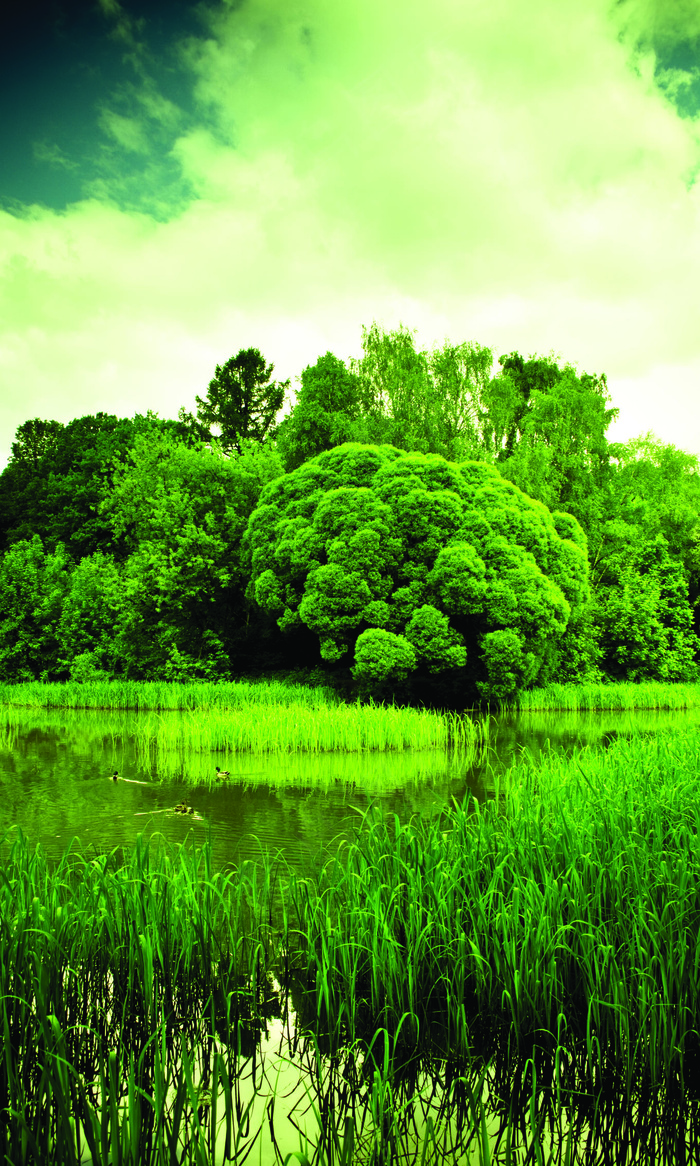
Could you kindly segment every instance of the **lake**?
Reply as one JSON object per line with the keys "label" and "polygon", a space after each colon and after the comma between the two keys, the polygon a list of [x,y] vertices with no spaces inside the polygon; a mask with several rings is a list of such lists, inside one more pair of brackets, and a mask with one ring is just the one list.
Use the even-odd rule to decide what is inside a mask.
{"label": "lake", "polygon": [[[64,710],[10,709],[0,714],[0,830],[19,826],[32,843],[40,842],[52,856],[60,854],[75,836],[99,852],[132,844],[139,833],[159,834],[173,843],[211,840],[215,865],[220,866],[277,851],[296,865],[316,861],[339,837],[351,835],[359,815],[372,804],[404,821],[414,814],[434,815],[453,800],[470,795],[483,799],[493,794],[496,778],[527,751],[536,757],[547,748],[568,753],[577,748],[606,748],[610,741],[637,728],[652,734],[662,728],[698,723],[700,711],[585,712],[502,714],[490,718],[488,745],[464,754],[439,750],[359,753],[285,753],[214,755],[145,754],[136,744],[135,728],[142,713]],[[192,816],[173,813],[173,807],[184,800],[196,811]],[[215,780],[215,765],[231,770],[231,778],[223,783]],[[116,768],[122,777],[116,784],[109,778]],[[162,717],[179,717],[179,712],[165,712]]]}

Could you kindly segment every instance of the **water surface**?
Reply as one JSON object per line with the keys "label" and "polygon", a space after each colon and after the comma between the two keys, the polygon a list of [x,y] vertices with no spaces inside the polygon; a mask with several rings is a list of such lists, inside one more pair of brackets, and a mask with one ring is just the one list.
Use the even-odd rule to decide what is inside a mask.
{"label": "water surface", "polygon": [[[493,791],[496,775],[521,758],[524,750],[537,757],[549,748],[568,753],[578,748],[604,748],[613,740],[638,728],[652,733],[673,726],[680,730],[700,721],[700,711],[503,714],[490,720],[489,745],[466,755],[447,751],[316,754],[156,755],[137,750],[134,734],[138,718],[149,714],[66,710],[0,710],[0,831],[19,826],[33,844],[38,842],[56,856],[75,838],[99,851],[132,845],[138,833],[161,834],[171,842],[212,840],[217,866],[278,851],[295,863],[313,862],[342,836],[350,836],[361,815],[372,804],[405,820],[415,814],[432,815],[468,795],[483,799]],[[172,807],[184,800],[195,809],[195,816],[175,814]],[[215,765],[232,771],[226,783],[215,781]],[[117,769],[123,780],[114,783],[109,776]]]}

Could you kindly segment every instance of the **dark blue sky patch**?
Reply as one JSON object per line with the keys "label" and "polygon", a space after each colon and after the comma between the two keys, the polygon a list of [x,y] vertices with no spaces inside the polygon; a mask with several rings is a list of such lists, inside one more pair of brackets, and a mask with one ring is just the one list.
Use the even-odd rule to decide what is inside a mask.
{"label": "dark blue sky patch", "polygon": [[696,40],[677,43],[672,49],[658,52],[655,70],[655,79],[663,91],[672,101],[680,115],[685,118],[696,118],[700,112],[700,43]]}
{"label": "dark blue sky patch", "polygon": [[166,3],[134,0],[107,14],[93,0],[28,0],[5,18],[0,47],[0,98],[4,115],[0,124],[0,154],[3,160],[0,203],[10,209],[18,203],[39,203],[58,209],[97,191],[126,207],[143,209],[161,219],[191,196],[169,152],[177,135],[195,122],[190,77],[178,58],[177,45],[186,37],[203,33],[198,5],[177,0]]}

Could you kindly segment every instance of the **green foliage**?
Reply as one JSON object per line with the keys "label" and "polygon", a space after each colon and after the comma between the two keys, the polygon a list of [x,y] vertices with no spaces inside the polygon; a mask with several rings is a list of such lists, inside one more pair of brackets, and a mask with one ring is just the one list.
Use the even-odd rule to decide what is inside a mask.
{"label": "green foliage", "polygon": [[516,693],[531,683],[537,674],[537,658],[531,653],[523,653],[523,641],[516,631],[509,628],[488,633],[483,640],[483,650],[488,676],[488,683],[479,685],[482,694],[489,699],[498,702],[506,702]]}
{"label": "green foliage", "polygon": [[248,443],[243,454],[227,459],[218,448],[196,450],[165,436],[138,437],[129,458],[115,468],[113,491],[104,501],[101,511],[128,552],[123,571],[124,600],[117,628],[117,646],[122,668],[129,675],[151,677],[163,670],[171,679],[226,674],[231,666],[229,652],[244,621],[243,602],[244,579],[238,555],[239,542],[264,482],[282,469],[273,454],[255,451]]}
{"label": "green foliage", "polygon": [[[455,673],[462,694],[480,692],[488,699],[503,699],[520,685],[553,678],[565,658],[567,625],[584,614],[589,603],[587,565],[581,534],[568,524],[577,541],[560,539],[550,513],[483,463],[452,464],[438,456],[403,452],[393,447],[346,444],[323,454],[265,488],[249,523],[243,546],[251,578],[248,595],[276,617],[282,631],[303,625],[317,634],[322,658],[345,663],[354,649],[355,679],[378,682],[416,672],[417,676]],[[491,641],[485,649],[487,635],[506,630],[509,636]]]}
{"label": "green foliage", "polygon": [[475,343],[445,344],[442,349],[416,352],[412,332],[401,325],[397,331],[384,333],[375,322],[369,329],[363,328],[363,357],[351,364],[359,383],[359,399],[365,428],[354,427],[358,440],[391,443],[399,448],[439,454],[451,460],[479,455],[483,416],[483,397],[490,378],[493,357],[490,350]]}
{"label": "green foliage", "polygon": [[45,552],[40,538],[37,534],[31,541],[23,540],[11,546],[0,561],[0,678],[6,680],[25,680],[57,676],[61,669],[61,653],[57,631],[64,599],[69,586],[71,563],[63,547],[59,546],[53,554]]}
{"label": "green foliage", "polygon": [[664,680],[694,677],[699,644],[692,630],[698,631],[696,603],[700,590],[700,477],[697,458],[656,440],[651,433],[622,445],[610,447],[613,458],[609,488],[604,497],[604,519],[595,533],[592,549],[596,603],[595,617],[604,655],[603,666],[615,678]]}
{"label": "green foliage", "polygon": [[606,503],[605,523],[601,527],[599,543],[592,551],[604,563],[609,554],[620,553],[625,545],[631,546],[664,535],[671,557],[681,562],[688,582],[689,600],[692,605],[700,593],[700,467],[697,457],[655,439],[650,432],[642,437],[611,447],[613,471]]}
{"label": "green foliage", "polygon": [[357,420],[359,408],[358,378],[347,369],[344,363],[328,351],[312,366],[306,366],[301,375],[301,387],[293,411],[280,425],[278,443],[286,470],[292,470],[316,455],[348,440],[353,431],[353,423]]}
{"label": "green foliage", "polygon": [[382,684],[387,681],[402,681],[415,669],[417,660],[416,653],[408,638],[375,628],[366,630],[359,635],[356,642],[354,675],[359,681],[369,682],[374,686]]}
{"label": "green foliage", "polygon": [[83,681],[96,678],[100,674],[111,675],[119,668],[116,637],[128,603],[123,575],[115,561],[99,552],[82,560],[71,573],[67,591],[63,598],[57,628],[62,663],[69,670],[71,678]]}
{"label": "green foliage", "polygon": [[637,545],[626,544],[623,550],[609,556],[605,562],[597,594],[597,619],[600,626],[604,670],[616,679],[643,680],[694,680],[698,674],[697,659],[700,643],[693,630],[692,612],[688,602],[688,587],[681,562],[670,557],[667,540],[661,535]]}
{"label": "green foliage", "polygon": [[[243,450],[243,442],[250,441],[263,442],[274,435],[276,418],[284,403],[285,392],[290,382],[269,382],[275,365],[266,365],[264,358],[257,348],[242,349],[222,366],[217,365],[214,378],[210,381],[205,399],[197,396],[197,418],[201,427],[211,439],[213,426],[219,427],[221,447],[228,452],[235,448],[240,454]],[[182,413],[182,420],[193,420]]]}
{"label": "green foliage", "polygon": [[504,475],[550,508],[563,510],[574,514],[588,534],[601,522],[605,493],[610,479],[609,448],[605,435],[608,427],[619,411],[608,408],[609,398],[605,376],[578,375],[569,364],[562,369],[552,360],[534,358],[526,362],[517,352],[500,359],[504,374],[491,385],[487,400],[490,412],[494,410],[497,396],[501,397],[499,425],[494,428],[497,462]]}
{"label": "green foliage", "polygon": [[10,462],[0,477],[0,524],[5,543],[12,543],[39,534],[46,548],[53,549],[62,541],[75,561],[98,550],[119,555],[120,548],[99,512],[100,499],[111,490],[114,460],[125,456],[139,433],[144,435],[181,430],[177,423],[161,421],[152,414],[124,420],[102,412],[73,420],[64,426],[56,422],[30,421],[19,427]]}
{"label": "green foliage", "polygon": [[418,660],[426,663],[429,673],[437,673],[447,669],[465,667],[467,655],[462,636],[449,626],[449,618],[430,604],[425,604],[414,610],[406,627],[406,638],[413,646]]}

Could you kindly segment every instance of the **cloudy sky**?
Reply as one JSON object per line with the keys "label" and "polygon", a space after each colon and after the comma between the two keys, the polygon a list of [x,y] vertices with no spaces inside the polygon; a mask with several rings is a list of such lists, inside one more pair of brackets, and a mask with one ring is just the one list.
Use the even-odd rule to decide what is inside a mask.
{"label": "cloudy sky", "polygon": [[244,347],[259,346],[280,379],[293,378],[328,349],[344,359],[361,351],[361,325],[415,328],[418,347],[473,339],[500,353],[554,354],[588,372],[605,373],[620,416],[613,435],[622,440],[648,430],[684,449],[700,452],[700,0],[355,0],[23,0],[3,22],[0,52],[0,466],[7,459],[16,426],[34,416],[64,420],[103,409],[126,417],[150,408],[171,418],[203,392],[217,365]]}

